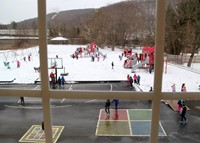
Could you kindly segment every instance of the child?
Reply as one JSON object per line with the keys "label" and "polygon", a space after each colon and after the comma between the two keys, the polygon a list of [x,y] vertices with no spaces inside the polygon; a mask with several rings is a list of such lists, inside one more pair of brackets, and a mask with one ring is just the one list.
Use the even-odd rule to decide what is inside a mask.
{"label": "child", "polygon": [[[187,123],[188,120],[187,120],[185,116],[187,109],[187,108],[184,101],[182,103],[182,109],[180,114],[181,118],[182,119],[178,122],[183,123],[185,123],[183,124]],[[184,118],[185,122],[183,122],[183,120]]]}
{"label": "child", "polygon": [[115,107],[116,112],[118,109],[119,100],[115,99],[111,102],[113,103],[114,101]]}
{"label": "child", "polygon": [[105,111],[107,115],[110,115],[110,104],[111,104],[109,99],[108,98],[105,104]]}
{"label": "child", "polygon": [[114,63],[113,60],[111,64],[113,70],[114,67]]}

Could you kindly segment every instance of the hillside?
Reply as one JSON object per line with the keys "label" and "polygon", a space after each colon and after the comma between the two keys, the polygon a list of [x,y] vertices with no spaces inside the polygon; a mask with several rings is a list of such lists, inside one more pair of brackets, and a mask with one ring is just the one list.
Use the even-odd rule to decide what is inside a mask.
{"label": "hillside", "polygon": [[[77,25],[86,23],[95,13],[95,9],[80,9],[76,10],[72,10],[62,11],[58,13],[53,13],[47,14],[47,23],[55,23],[59,25],[60,24],[64,24],[68,25],[71,24],[75,24]],[[37,25],[38,19],[36,18],[32,18],[34,19],[29,19],[22,21],[18,23],[17,22],[18,28],[28,28],[26,29],[32,28]]]}

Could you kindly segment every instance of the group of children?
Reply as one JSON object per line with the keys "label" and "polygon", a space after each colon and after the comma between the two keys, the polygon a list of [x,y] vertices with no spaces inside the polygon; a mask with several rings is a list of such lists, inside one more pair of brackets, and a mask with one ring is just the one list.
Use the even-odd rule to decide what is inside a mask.
{"label": "group of children", "polygon": [[105,104],[105,111],[108,117],[110,114],[110,107],[112,102],[113,103],[114,101],[115,107],[115,111],[119,110],[118,109],[119,100],[118,99],[114,99],[111,103],[110,98],[109,100],[108,98]]}
{"label": "group of children", "polygon": [[64,88],[65,79],[64,76],[59,77],[61,76],[59,76],[57,80],[56,79],[55,75],[52,71],[50,74],[50,80],[51,78],[50,83],[50,88],[51,86],[54,90],[56,88],[56,84],[60,85],[59,86],[59,88],[63,87]]}
{"label": "group of children", "polygon": [[138,75],[134,74],[133,77],[128,74],[127,76],[128,86],[129,84],[132,89],[133,85],[133,81],[134,83],[135,84],[141,85],[140,84],[140,79],[141,79],[140,75]]}

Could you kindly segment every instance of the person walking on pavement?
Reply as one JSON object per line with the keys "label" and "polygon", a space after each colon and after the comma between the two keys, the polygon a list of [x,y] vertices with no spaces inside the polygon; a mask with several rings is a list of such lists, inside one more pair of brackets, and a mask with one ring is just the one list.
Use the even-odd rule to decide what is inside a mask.
{"label": "person walking on pavement", "polygon": [[24,98],[25,97],[20,97],[20,103],[23,104],[25,103]]}
{"label": "person walking on pavement", "polygon": [[[185,116],[186,114],[187,108],[184,101],[183,100],[182,106],[181,115],[180,113],[181,119],[179,122],[182,124],[186,124],[188,120]],[[186,121],[183,121],[184,120]]]}
{"label": "person walking on pavement", "polygon": [[108,117],[110,114],[110,106],[111,104],[109,99],[108,98],[105,104],[105,111]]}
{"label": "person walking on pavement", "polygon": [[113,103],[114,101],[115,107],[116,112],[118,109],[119,100],[115,99],[111,102]]}

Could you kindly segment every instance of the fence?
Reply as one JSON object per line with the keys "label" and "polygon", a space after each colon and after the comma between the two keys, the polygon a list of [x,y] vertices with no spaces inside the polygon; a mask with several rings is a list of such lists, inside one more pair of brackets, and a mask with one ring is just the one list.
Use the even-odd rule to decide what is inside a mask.
{"label": "fence", "polygon": [[[167,58],[168,62],[171,62],[179,64],[188,63],[190,56],[190,54],[176,55],[167,54]],[[193,63],[200,63],[200,55],[196,54],[195,54],[193,58],[192,64]]]}

